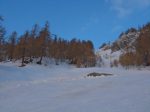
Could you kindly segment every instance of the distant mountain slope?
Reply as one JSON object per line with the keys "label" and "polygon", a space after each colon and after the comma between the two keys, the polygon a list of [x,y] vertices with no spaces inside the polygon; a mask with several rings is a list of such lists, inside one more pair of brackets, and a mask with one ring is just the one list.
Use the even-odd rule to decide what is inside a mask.
{"label": "distant mountain slope", "polygon": [[139,36],[140,32],[137,30],[133,28],[132,28],[128,30],[124,33],[121,33],[121,34],[118,39],[114,42],[112,43],[111,47],[112,51],[123,50],[121,51],[128,50],[134,50],[135,49],[135,45],[136,41]]}
{"label": "distant mountain slope", "polygon": [[97,57],[97,65],[102,66],[108,66],[108,65],[112,67],[112,66],[116,66],[121,65],[124,67],[135,66],[150,66],[150,23],[147,23],[137,30],[138,29],[132,28],[128,29],[126,32],[121,33],[117,40],[112,43],[107,44],[103,44],[100,48],[96,53]]}
{"label": "distant mountain slope", "polygon": [[96,50],[97,61],[97,65],[100,66],[110,67],[114,65],[114,63],[116,63],[118,67],[119,59],[120,55],[126,52],[127,51],[133,51],[133,53],[136,49],[135,48],[136,41],[140,34],[140,31],[137,30],[133,28],[131,28],[125,32],[121,33],[117,40],[112,43],[107,44],[103,44],[97,52]]}

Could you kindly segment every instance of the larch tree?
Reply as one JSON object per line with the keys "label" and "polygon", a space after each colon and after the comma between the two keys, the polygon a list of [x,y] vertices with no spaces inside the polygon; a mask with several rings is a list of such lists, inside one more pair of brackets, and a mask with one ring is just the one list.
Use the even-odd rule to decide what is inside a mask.
{"label": "larch tree", "polygon": [[38,41],[39,52],[40,60],[36,63],[41,64],[42,64],[42,61],[43,57],[47,55],[48,41],[50,37],[49,24],[47,21],[44,27],[40,32],[39,34]]}
{"label": "larch tree", "polygon": [[139,38],[137,39],[137,43],[136,47],[137,53],[138,53],[142,56],[140,57],[143,58],[143,64],[146,65],[150,65],[150,23],[147,24],[141,29]]}
{"label": "larch tree", "polygon": [[16,42],[17,36],[17,32],[15,31],[13,32],[12,33],[9,38],[8,49],[7,53],[8,51],[8,59],[12,60],[15,56],[14,57],[15,47],[17,43]]}
{"label": "larch tree", "polygon": [[23,64],[20,66],[24,66],[25,59],[27,47],[27,39],[29,36],[29,32],[27,30],[24,35],[20,38],[19,44],[20,50],[20,54],[22,61],[21,63]]}
{"label": "larch tree", "polygon": [[27,38],[28,40],[28,47],[27,45],[28,53],[29,61],[31,62],[34,60],[32,58],[37,56],[37,53],[38,49],[37,51],[36,38],[37,40],[39,26],[38,26],[36,23],[30,33],[29,37]]}
{"label": "larch tree", "polygon": [[2,61],[3,60],[5,56],[4,55],[6,51],[5,52],[4,41],[4,36],[6,32],[4,26],[3,28],[1,21],[2,23],[3,19],[0,15],[0,61]]}

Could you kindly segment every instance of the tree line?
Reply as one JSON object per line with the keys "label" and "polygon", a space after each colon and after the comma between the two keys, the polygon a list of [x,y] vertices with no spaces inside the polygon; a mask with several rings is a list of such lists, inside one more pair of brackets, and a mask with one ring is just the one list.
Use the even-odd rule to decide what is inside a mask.
{"label": "tree line", "polygon": [[26,31],[23,35],[19,36],[18,35],[16,31],[12,32],[8,38],[7,41],[5,35],[6,30],[5,29],[2,25],[2,18],[0,18],[1,23],[0,24],[0,61],[10,60],[11,61],[21,60],[21,66],[23,66],[28,63],[32,63],[34,59],[38,59],[37,64],[42,64],[42,61],[44,57],[52,58],[55,59],[56,64],[58,64],[58,62],[68,61],[68,63],[77,65],[79,67],[86,67],[95,66],[96,61],[95,58],[94,47],[92,41],[88,40],[87,41],[74,38],[71,40],[66,40],[51,33],[49,29],[49,25],[47,21],[44,26],[41,29],[38,24],[35,24],[33,28],[30,30]]}
{"label": "tree line", "polygon": [[126,52],[121,55],[119,61],[121,65],[126,66],[150,66],[150,23],[148,23],[142,27],[138,30],[140,32],[139,36],[136,40],[134,45],[133,45],[135,49],[136,50],[130,51],[132,50],[126,50]]}

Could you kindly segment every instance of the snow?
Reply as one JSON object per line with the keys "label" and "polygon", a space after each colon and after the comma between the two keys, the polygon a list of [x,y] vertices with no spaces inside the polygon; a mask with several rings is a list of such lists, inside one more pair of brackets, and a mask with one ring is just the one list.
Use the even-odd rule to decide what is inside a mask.
{"label": "snow", "polygon": [[119,50],[114,52],[113,53],[111,49],[103,50],[104,49],[99,49],[96,54],[98,57],[100,56],[102,60],[102,62],[98,62],[103,64],[100,64],[101,66],[106,67],[110,67],[111,65],[112,62],[113,64],[114,60],[117,60],[118,61],[121,54],[122,54],[121,50]]}
{"label": "snow", "polygon": [[[24,67],[18,67],[11,63],[1,63],[0,66],[0,112],[150,112],[150,70],[139,70],[133,69],[127,70],[120,68],[106,68],[108,67],[100,68],[96,67],[90,68],[77,68],[68,65],[52,66],[28,65]],[[91,77],[86,77],[87,74],[92,72],[105,73],[109,73],[114,74],[113,76]]]}

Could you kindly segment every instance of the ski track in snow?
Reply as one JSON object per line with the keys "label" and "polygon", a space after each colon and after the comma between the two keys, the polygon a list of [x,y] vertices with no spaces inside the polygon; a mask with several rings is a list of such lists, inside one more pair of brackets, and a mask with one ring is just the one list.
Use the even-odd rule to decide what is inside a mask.
{"label": "ski track in snow", "polygon": [[[58,66],[46,67],[33,65],[29,65],[22,68],[18,67],[13,64],[0,64],[0,112],[150,112],[150,71],[146,70],[142,70],[140,71],[135,69],[129,70],[125,70],[121,68],[77,68],[66,66]],[[86,77],[87,74],[92,72],[107,73],[115,74],[113,76],[91,77]]]}

